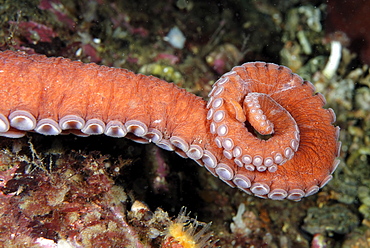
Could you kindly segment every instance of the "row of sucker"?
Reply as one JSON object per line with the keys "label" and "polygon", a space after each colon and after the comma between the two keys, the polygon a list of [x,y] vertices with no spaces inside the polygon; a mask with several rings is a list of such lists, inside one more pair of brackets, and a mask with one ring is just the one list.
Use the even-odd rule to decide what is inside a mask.
{"label": "row of sucker", "polygon": [[[314,186],[304,191],[300,189],[293,189],[287,192],[283,189],[275,189],[271,190],[267,184],[259,182],[253,182],[253,179],[241,173],[236,173],[228,164],[220,162],[213,153],[203,148],[197,144],[190,144],[180,137],[173,136],[168,139],[164,139],[163,135],[159,130],[149,127],[140,121],[134,120],[130,120],[123,123],[118,120],[112,120],[105,124],[103,121],[95,118],[86,121],[82,118],[76,115],[68,115],[61,118],[58,122],[50,118],[46,118],[36,121],[35,117],[27,111],[21,110],[16,110],[7,117],[0,113],[0,135],[8,137],[17,138],[22,136],[28,131],[33,131],[45,135],[57,135],[63,132],[68,133],[68,132],[83,136],[97,135],[104,134],[111,137],[119,138],[124,137],[129,138],[139,143],[154,143],[161,148],[170,151],[176,151],[180,156],[190,158],[196,161],[199,165],[203,166],[214,175],[233,187],[236,186],[248,194],[253,194],[257,196],[279,200],[286,198],[292,200],[300,200],[302,197],[314,194],[332,179],[332,175],[328,175],[318,186]],[[225,149],[223,153],[227,159],[237,158],[241,157],[242,161],[247,165],[246,155],[242,156],[242,151],[234,142],[231,138],[226,138],[220,139],[216,138],[216,145]],[[221,122],[223,113],[217,115],[217,109],[223,105],[223,99],[211,94],[214,99],[210,101],[213,106],[208,108],[216,113],[212,115],[213,123]],[[337,158],[333,164],[332,173],[340,162]],[[212,133],[218,132],[222,134],[222,131],[211,130]],[[228,79],[221,78],[221,84]],[[222,125],[218,125],[217,128],[222,129]],[[296,145],[291,149],[296,151]],[[221,85],[217,83],[215,89]],[[339,154],[340,146],[339,141],[338,150]],[[279,160],[275,155],[275,161]],[[82,132],[73,132],[77,130]]]}
{"label": "row of sucker", "polygon": [[[237,76],[234,70],[222,76],[215,84],[209,95],[210,99],[207,105],[208,110],[207,119],[211,121],[210,128],[210,132],[217,135],[215,142],[218,147],[224,149],[223,152],[226,158],[233,160],[235,164],[248,170],[252,171],[256,170],[261,172],[267,170],[274,173],[278,168],[277,166],[283,164],[294,156],[294,154],[298,149],[300,140],[298,127],[293,118],[289,115],[292,124],[289,130],[279,137],[284,143],[277,145],[277,150],[271,151],[264,149],[258,154],[245,153],[243,147],[235,144],[232,138],[228,136],[229,129],[228,124],[228,114],[225,106],[227,101],[222,93],[227,85],[232,83],[229,79],[230,76]],[[249,93],[244,100],[245,106],[249,108],[243,111],[248,111],[249,119],[252,119],[252,125],[262,134],[272,134],[274,129],[273,123],[268,120],[261,109],[256,93]],[[245,122],[245,117],[235,117],[241,119],[241,123]],[[239,104],[233,103],[234,107]],[[241,107],[239,112],[244,110]]]}
{"label": "row of sucker", "polygon": [[125,137],[139,143],[153,143],[165,150],[177,152],[180,156],[193,159],[200,165],[206,167],[213,175],[218,176],[225,181],[233,179],[233,172],[231,168],[218,162],[214,154],[197,144],[190,144],[180,137],[175,136],[165,139],[163,134],[157,129],[149,127],[141,121],[133,120],[129,120],[124,123],[118,120],[112,120],[106,123],[99,119],[94,118],[86,121],[82,118],[76,115],[68,115],[63,117],[58,121],[49,118],[45,118],[37,121],[35,117],[30,113],[24,110],[16,110],[7,117],[0,113],[0,135],[5,137],[16,138],[22,137],[26,132],[33,131],[45,135],[57,135],[63,133],[72,133],[81,136],[85,136],[105,134],[105,135],[118,138]]}
{"label": "row of sucker", "polygon": [[[35,132],[45,135],[57,135],[63,133],[71,133],[81,136],[99,135],[104,134],[108,136],[118,138],[125,137],[139,143],[153,143],[166,150],[175,152],[182,157],[192,159],[205,168],[214,176],[219,178],[232,187],[237,187],[247,193],[261,197],[277,200],[288,199],[297,201],[304,197],[314,194],[332,179],[332,175],[339,163],[338,159],[334,160],[328,172],[315,179],[314,183],[300,184],[305,186],[299,186],[299,182],[283,182],[279,180],[264,180],[263,175],[277,175],[284,178],[283,164],[288,161],[297,159],[300,155],[300,142],[306,138],[289,112],[279,104],[277,99],[267,92],[259,92],[259,90],[268,91],[263,88],[273,89],[273,86],[264,83],[263,87],[257,89],[259,78],[255,75],[258,70],[247,71],[249,67],[268,69],[274,77],[281,72],[288,80],[283,79],[285,90],[302,84],[304,89],[309,94],[314,92],[313,84],[305,83],[296,76],[289,78],[292,73],[289,69],[278,65],[255,62],[242,65],[223,75],[214,85],[209,95],[206,118],[210,133],[199,135],[189,134],[185,132],[175,132],[176,124],[172,127],[156,125],[157,119],[153,117],[152,122],[146,122],[141,118],[125,119],[124,115],[105,121],[95,117],[100,115],[94,115],[90,118],[84,118],[78,115],[67,113],[63,116],[51,118],[41,118],[24,109],[18,109],[9,113],[0,114],[0,136],[15,138],[21,137],[28,131]],[[339,134],[339,126],[335,130],[337,150],[335,154],[338,158],[341,144],[338,140]],[[327,109],[326,115],[335,123],[335,114],[331,109]],[[318,93],[315,99],[319,99],[324,104],[326,99]],[[285,125],[279,125],[282,119]],[[166,120],[170,124],[175,121]],[[247,73],[255,73],[251,76]]]}
{"label": "row of sucker", "polygon": [[[298,151],[300,138],[298,125],[288,112],[292,124],[288,133],[284,138],[284,145],[281,151],[277,151],[271,152],[269,156],[246,154],[243,153],[243,148],[235,142],[232,138],[227,136],[229,129],[226,119],[228,115],[227,110],[229,106],[221,108],[227,104],[228,99],[223,96],[228,83],[232,83],[230,77],[238,77],[237,72],[233,70],[223,75],[214,85],[209,95],[209,100],[207,104],[208,109],[207,118],[210,122],[210,132],[216,135],[215,143],[218,147],[223,149],[223,154],[227,159],[232,160],[239,167],[252,171],[256,170],[261,172],[268,171],[273,173],[278,169],[276,165],[281,165],[294,156],[294,153]],[[299,201],[302,197],[306,197],[316,193],[332,179],[332,174],[340,162],[339,158],[334,160],[330,174],[328,175],[316,185],[314,185],[306,189],[295,188],[287,190],[280,188],[275,188],[271,189],[269,185],[263,182],[257,182],[250,176],[238,170],[233,170],[230,166],[225,163],[217,163],[217,159],[211,154],[209,157],[203,160],[205,167],[215,176],[217,176],[232,187],[237,187],[248,194],[254,195],[263,198],[269,198],[275,200],[280,200],[287,199],[295,201]],[[249,118],[253,118],[260,127],[255,127],[262,135],[274,134],[274,125],[264,114],[259,103],[257,93],[251,92],[245,97],[244,103],[250,110],[245,110],[238,104],[234,102],[230,104],[235,110],[235,118],[241,122],[246,122],[245,112],[250,113]],[[337,156],[338,158],[341,144],[338,140],[340,127],[336,127],[337,133]],[[328,109],[333,119],[335,123],[335,114],[332,109]],[[205,150],[205,154],[210,153]],[[243,65],[236,68],[243,67]]]}
{"label": "row of sucker", "polygon": [[203,149],[198,145],[194,144],[190,145],[181,138],[172,136],[170,139],[165,139],[162,132],[154,128],[149,127],[143,122],[136,120],[129,120],[124,123],[118,120],[112,120],[107,123],[99,119],[95,118],[86,121],[78,115],[68,115],[63,117],[58,121],[49,118],[45,118],[37,121],[33,115],[27,111],[23,110],[16,110],[7,117],[0,113],[0,135],[3,136],[13,138],[18,138],[24,136],[27,131],[33,131],[45,135],[58,135],[62,133],[72,133],[81,136],[99,135],[104,134],[111,137],[120,138],[125,137],[139,143],[149,143],[151,142],[168,151],[176,151],[177,148],[181,150],[187,155],[183,156],[198,160],[203,157]]}
{"label": "row of sucker", "polygon": [[[128,121],[124,124],[119,120],[110,121],[106,124],[102,121],[98,119],[91,119],[86,121],[81,117],[74,115],[69,115],[61,118],[58,122],[49,118],[42,119],[38,121],[31,113],[23,110],[18,110],[11,113],[7,118],[2,114],[0,114],[0,135],[8,137],[19,137],[24,135],[25,131],[33,131],[45,135],[57,135],[65,131],[72,131],[72,133],[79,134],[71,130],[81,130],[80,136],[84,136],[104,134],[113,137],[126,137],[128,133],[133,133],[135,137],[131,136],[128,138],[140,143],[146,143],[153,142],[161,148],[170,151],[174,151],[178,148],[187,155],[186,156],[196,161],[201,165],[206,167],[213,175],[219,177],[226,182],[233,180],[235,176],[233,170],[227,165],[216,160],[215,155],[195,144],[190,145],[180,137],[173,136],[168,139],[163,139],[162,133],[156,129],[152,128],[148,128],[145,124],[139,121],[133,120]],[[12,128],[20,131],[17,136],[12,132],[7,132]]]}

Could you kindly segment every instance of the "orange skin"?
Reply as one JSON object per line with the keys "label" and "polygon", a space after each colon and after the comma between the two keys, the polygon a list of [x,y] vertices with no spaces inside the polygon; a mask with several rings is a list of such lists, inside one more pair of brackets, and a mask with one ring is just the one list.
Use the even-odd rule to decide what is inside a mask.
{"label": "orange skin", "polygon": [[[153,141],[149,134],[141,135],[132,134],[135,129],[145,129],[159,131],[166,146],[183,156],[189,155],[188,150],[192,146],[200,147],[193,150],[199,153],[194,160],[230,185],[237,186],[246,192],[265,198],[298,200],[315,193],[330,180],[338,162],[337,158],[340,148],[338,140],[339,128],[334,127],[335,115],[332,110],[323,109],[325,101],[321,95],[315,94],[312,84],[305,81],[285,67],[260,62],[248,63],[235,68],[215,83],[215,89],[210,94],[212,102],[207,105],[206,101],[172,84],[151,76],[136,74],[127,70],[76,62],[61,58],[48,58],[38,55],[26,55],[19,52],[6,51],[0,53],[0,94],[3,100],[0,105],[0,112],[4,125],[3,136],[18,137],[30,129],[18,130],[17,124],[13,124],[10,114],[17,110],[25,111],[33,116],[37,124],[42,120],[51,120],[57,123],[67,115],[77,116],[87,121],[93,119],[103,121],[102,129],[112,121],[117,121],[124,124],[132,120],[142,123],[143,128],[134,125],[127,137],[142,143]],[[265,135],[260,124],[247,107],[244,100],[246,96],[255,98],[261,110],[273,128],[269,138],[263,139],[253,132],[259,132]],[[230,153],[237,148],[244,155],[250,155],[254,161],[248,166],[238,165],[234,160],[243,158],[235,152],[232,159],[225,157],[225,151]],[[217,138],[221,142],[225,142],[228,137],[234,142],[232,148],[219,148],[215,142]],[[222,123],[227,126],[227,134],[219,135],[218,131],[211,131],[213,126],[219,127]],[[214,156],[216,164],[208,164],[209,158],[202,154],[206,151]],[[282,163],[274,156],[287,151]],[[84,134],[79,130],[60,130],[79,134]],[[238,182],[237,177],[245,179],[247,186]],[[225,115],[215,115],[215,110],[222,110]],[[263,160],[266,166],[259,167],[259,157]],[[274,160],[272,168],[270,164],[267,159]],[[173,141],[180,138],[180,144]],[[219,100],[215,103],[216,97],[224,100]],[[44,131],[50,129],[49,125]],[[96,125],[91,130],[96,130]]]}

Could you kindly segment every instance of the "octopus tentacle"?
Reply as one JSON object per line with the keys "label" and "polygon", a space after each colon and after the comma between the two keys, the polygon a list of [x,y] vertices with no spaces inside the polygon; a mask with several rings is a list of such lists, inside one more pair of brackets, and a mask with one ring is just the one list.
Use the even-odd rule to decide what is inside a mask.
{"label": "octopus tentacle", "polygon": [[37,55],[30,56],[17,52],[6,51],[0,53],[0,94],[4,100],[0,105],[0,135],[13,138],[22,137],[28,130],[47,135],[57,135],[61,133],[73,133],[80,136],[104,134],[116,138],[125,137],[140,143],[153,143],[164,149],[175,152],[182,157],[192,159],[232,187],[237,187],[247,193],[264,198],[299,200],[304,197],[314,194],[331,180],[332,175],[339,163],[338,157],[340,151],[339,128],[332,125],[335,120],[335,112],[330,109],[324,109],[325,99],[321,94],[315,93],[315,87],[309,82],[305,81],[285,67],[263,62],[247,63],[237,67],[222,76],[214,85],[208,102],[173,85],[154,77],[135,74],[126,70],[71,61],[63,58],[49,58]]}
{"label": "octopus tentacle", "polygon": [[[262,93],[250,91],[250,87],[258,87],[259,82],[252,78],[247,78],[236,71],[245,70],[241,67],[234,68],[233,72],[223,76],[220,80],[216,82],[214,88],[217,89],[209,94],[214,104],[209,104],[208,118],[213,122],[210,131],[217,134],[216,143],[222,144],[224,140],[230,140],[236,146],[224,148],[226,150],[236,149],[235,164],[242,167],[243,163],[245,168],[252,171],[256,170],[261,172],[267,170],[274,173],[277,169],[277,165],[281,165],[293,157],[299,146],[299,130],[296,122],[287,110],[266,93],[276,93],[276,91],[282,89],[274,88],[270,92]],[[270,139],[265,140],[253,135],[253,132],[249,131],[246,126],[252,126],[260,135],[273,135]],[[272,71],[279,69],[275,65],[258,63],[259,66],[270,66]],[[215,104],[216,100],[226,104]],[[240,115],[242,110],[245,114],[244,118]],[[274,128],[274,124],[270,119],[277,123],[276,128]],[[245,64],[245,69],[250,64]],[[247,124],[244,120],[248,120]]]}

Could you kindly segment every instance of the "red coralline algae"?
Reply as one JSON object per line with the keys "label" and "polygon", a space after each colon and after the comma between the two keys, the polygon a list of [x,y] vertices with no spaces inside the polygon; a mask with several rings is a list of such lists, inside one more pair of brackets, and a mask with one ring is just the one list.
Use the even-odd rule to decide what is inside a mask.
{"label": "red coralline algae", "polygon": [[[171,226],[172,222],[166,213],[159,209],[152,214],[149,209],[141,214],[136,210],[127,211],[127,196],[122,187],[114,185],[113,176],[109,173],[110,169],[108,158],[94,153],[87,155],[77,153],[59,154],[52,171],[44,162],[44,158],[39,158],[35,160],[22,158],[29,161],[20,162],[10,156],[9,152],[2,150],[1,154],[2,158],[10,158],[13,163],[3,162],[0,168],[11,166],[8,170],[0,171],[0,177],[5,178],[4,185],[0,187],[0,247],[15,247],[20,245],[24,247],[33,247],[37,245],[45,247],[57,247],[57,245],[64,245],[76,247],[156,247],[164,241],[166,227]],[[122,161],[125,165],[128,161]]]}

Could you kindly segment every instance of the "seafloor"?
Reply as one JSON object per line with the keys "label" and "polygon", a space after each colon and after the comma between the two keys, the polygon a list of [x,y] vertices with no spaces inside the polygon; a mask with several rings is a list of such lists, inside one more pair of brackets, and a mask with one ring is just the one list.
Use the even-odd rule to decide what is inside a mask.
{"label": "seafloor", "polygon": [[[368,49],[370,40],[362,30],[368,30],[370,5],[367,1],[292,0],[288,1],[247,0],[243,1],[203,1],[169,0],[165,1],[71,0],[0,0],[0,49],[22,50],[30,54],[36,53],[124,68],[162,78],[205,98],[214,81],[234,66],[249,61],[263,61],[286,65],[305,79],[311,81],[327,100],[327,107],[333,108],[337,115],[336,125],[341,127],[340,139],[342,143],[341,161],[332,181],[317,194],[297,202],[264,200],[246,194],[225,184],[192,161],[149,145],[141,145],[126,139],[116,139],[100,136],[84,138],[71,135],[54,137],[48,137],[31,133],[20,139],[0,138],[0,247],[254,247],[370,247],[370,81]],[[180,246],[175,238],[195,242],[186,246]],[[350,20],[339,7],[357,15]],[[209,230],[205,231],[207,222],[213,222]],[[191,212],[189,216],[182,209],[183,205]],[[213,237],[206,236],[211,230]],[[199,231],[206,234],[196,236]]]}

